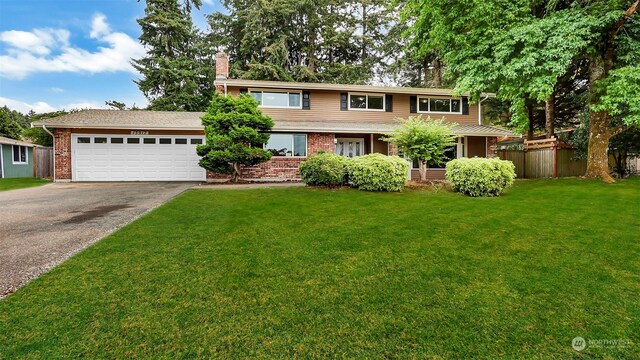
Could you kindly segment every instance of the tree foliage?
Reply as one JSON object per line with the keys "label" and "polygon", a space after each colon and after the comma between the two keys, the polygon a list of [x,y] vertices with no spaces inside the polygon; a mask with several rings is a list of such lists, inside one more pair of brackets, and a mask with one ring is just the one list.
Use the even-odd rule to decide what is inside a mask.
{"label": "tree foliage", "polygon": [[215,93],[205,114],[202,118],[202,122],[205,127],[206,143],[197,147],[197,154],[202,157],[199,163],[201,167],[216,173],[232,174],[232,181],[237,181],[241,174],[242,166],[251,166],[267,161],[271,158],[271,153],[263,148],[263,144],[267,143],[269,136],[266,132],[270,131],[274,124],[271,118],[262,114],[257,108],[257,103],[250,95],[240,95],[239,97],[225,96]]}
{"label": "tree foliage", "polygon": [[395,14],[387,2],[382,0],[350,0],[346,1],[332,0],[284,0],[262,1],[226,0],[222,2],[228,11],[213,13],[207,17],[212,30],[208,37],[211,47],[225,49],[231,56],[230,72],[232,77],[263,80],[351,83],[363,83],[370,82],[376,70],[382,68],[382,48]]}
{"label": "tree foliage", "polygon": [[395,144],[403,155],[413,160],[417,160],[419,164],[421,179],[426,180],[427,164],[440,165],[449,160],[445,154],[446,150],[454,143],[456,138],[451,131],[457,125],[447,122],[443,119],[422,118],[421,116],[411,116],[405,119],[399,119],[400,123],[391,134],[383,139]]}
{"label": "tree foliage", "polygon": [[207,106],[213,93],[214,68],[212,58],[215,52],[208,48],[203,35],[193,25],[190,13],[192,7],[200,8],[201,0],[188,0],[181,3],[176,0],[146,0],[145,16],[137,20],[142,30],[140,41],[147,49],[146,57],[133,60],[134,67],[143,77],[135,82],[149,101],[148,109],[171,111],[203,111]]}

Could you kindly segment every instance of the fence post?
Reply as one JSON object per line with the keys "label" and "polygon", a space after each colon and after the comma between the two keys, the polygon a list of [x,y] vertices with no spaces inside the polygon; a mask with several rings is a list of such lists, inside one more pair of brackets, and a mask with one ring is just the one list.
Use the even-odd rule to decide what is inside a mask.
{"label": "fence post", "polygon": [[553,144],[553,177],[556,178],[558,177],[557,170],[557,153],[558,143],[556,139]]}

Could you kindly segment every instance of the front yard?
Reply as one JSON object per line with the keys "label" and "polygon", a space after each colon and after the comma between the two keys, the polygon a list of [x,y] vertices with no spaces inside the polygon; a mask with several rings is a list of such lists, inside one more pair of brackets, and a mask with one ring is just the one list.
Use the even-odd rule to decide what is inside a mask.
{"label": "front yard", "polygon": [[12,190],[16,189],[39,186],[52,182],[46,179],[36,178],[6,178],[4,179],[0,179],[0,191]]}
{"label": "front yard", "polygon": [[[348,189],[334,190],[295,188],[243,190],[196,190],[188,192],[100,242],[0,302],[0,358],[33,357],[139,358],[144,357],[339,357],[546,358],[589,357],[632,358],[640,352],[640,180],[634,179],[606,185],[596,181],[572,180],[520,181],[501,198],[468,198],[447,192],[409,191],[402,193],[368,193]],[[572,339],[579,336],[586,339],[622,340],[624,346],[591,345],[579,352],[571,348]]]}

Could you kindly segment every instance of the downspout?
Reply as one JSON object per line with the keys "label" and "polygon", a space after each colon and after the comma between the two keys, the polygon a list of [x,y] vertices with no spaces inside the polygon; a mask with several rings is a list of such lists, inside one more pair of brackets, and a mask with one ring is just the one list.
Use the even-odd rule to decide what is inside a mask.
{"label": "downspout", "polygon": [[45,125],[42,125],[42,129],[50,135],[52,136],[53,140],[52,142],[53,146],[53,180],[55,183],[56,179],[56,173],[55,158],[56,154],[55,147],[55,137],[53,133],[47,129]]}
{"label": "downspout", "polygon": [[479,108],[478,109],[478,125],[482,125],[482,107],[481,107],[482,102],[489,98],[488,94],[487,96],[480,100],[478,104]]}
{"label": "downspout", "polygon": [[228,92],[227,88],[227,84],[225,80],[224,85],[224,95],[227,96]]}

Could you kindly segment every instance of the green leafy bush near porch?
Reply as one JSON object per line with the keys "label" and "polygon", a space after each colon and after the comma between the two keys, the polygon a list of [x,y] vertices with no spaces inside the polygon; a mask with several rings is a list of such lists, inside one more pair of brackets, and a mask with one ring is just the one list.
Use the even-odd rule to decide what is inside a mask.
{"label": "green leafy bush near porch", "polygon": [[370,154],[363,156],[355,157],[349,162],[348,167],[349,180],[352,186],[360,190],[375,191],[401,191],[407,179],[409,165],[407,161],[397,156],[388,156],[380,154]]}
{"label": "green leafy bush near porch", "polygon": [[496,158],[475,158],[462,158],[453,160],[447,163],[446,168],[446,178],[451,184],[454,191],[462,193],[468,196],[476,197],[485,196],[498,196],[508,187],[512,185],[516,176],[515,167],[511,161],[503,160]]}
{"label": "green leafy bush near porch", "polygon": [[317,186],[328,186],[330,187],[339,186],[343,184],[345,180],[345,172],[347,164],[350,159],[348,158],[331,153],[325,152],[320,152],[317,154],[310,157],[305,161],[300,164],[299,169],[300,174],[303,181],[306,185]]}

